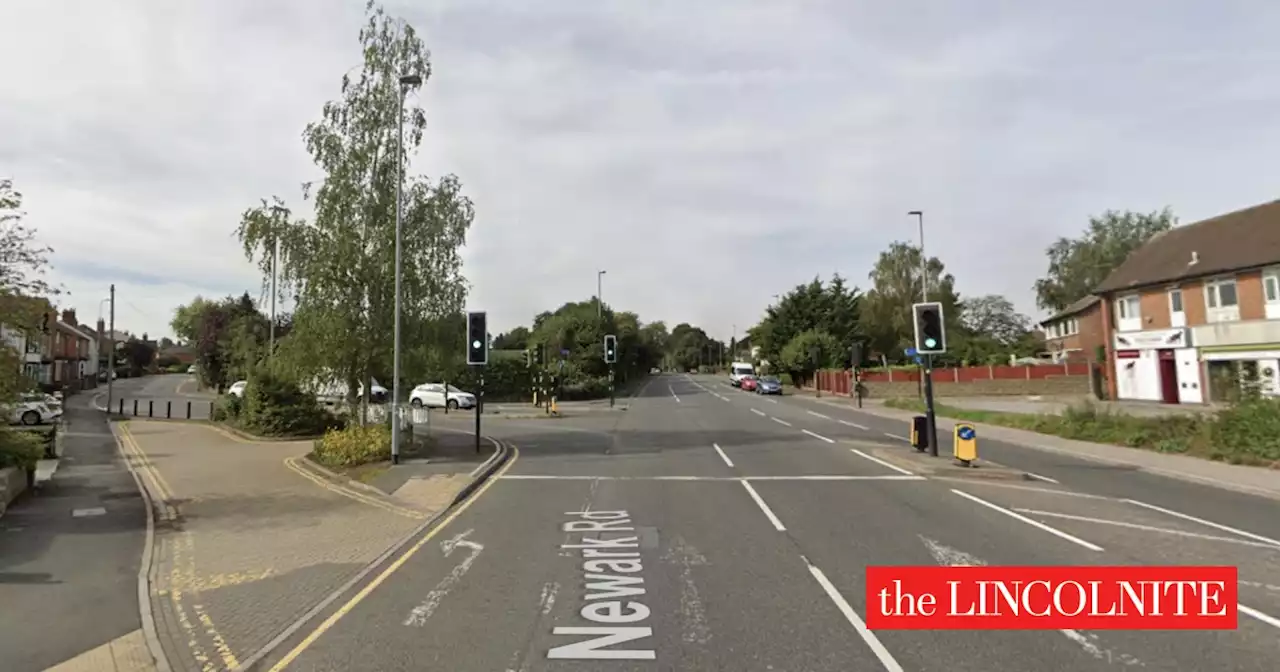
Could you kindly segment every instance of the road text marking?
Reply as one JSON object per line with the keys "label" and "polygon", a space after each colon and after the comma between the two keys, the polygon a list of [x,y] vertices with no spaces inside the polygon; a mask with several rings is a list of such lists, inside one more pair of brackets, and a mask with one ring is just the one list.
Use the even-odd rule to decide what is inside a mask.
{"label": "road text marking", "polygon": [[1128,503],[1179,518],[1204,525],[1269,544],[1280,549],[1280,541],[1225,525],[1206,520],[1140,501],[1129,499],[1124,500]]}
{"label": "road text marking", "polygon": [[743,480],[742,484],[749,494],[772,524],[777,531],[785,531],[786,528],[749,482]]}
{"label": "road text marking", "polygon": [[580,617],[603,627],[554,627],[552,635],[586,636],[590,638],[552,648],[547,653],[547,659],[590,660],[655,660],[655,649],[627,649],[605,648],[653,636],[652,627],[639,625],[651,616],[651,608],[640,602],[620,599],[646,595],[638,535],[604,538],[599,535],[636,532],[627,511],[583,511],[564,513],[581,519],[568,521],[562,525],[563,532],[583,534],[578,543],[561,544],[560,550],[576,549],[581,551],[583,561],[581,567],[585,575],[586,603],[579,612]]}
{"label": "road text marking", "polygon": [[807,429],[802,429],[802,432],[810,436],[821,440],[834,445],[835,441],[834,440],[811,431]]}
{"label": "road text marking", "polygon": [[952,493],[1025,523],[1095,552],[1100,552],[1105,550],[1101,547],[1013,511],[956,489],[951,489]]}
{"label": "road text marking", "polygon": [[845,618],[849,622],[880,661],[887,672],[904,672],[902,668],[874,633],[868,629],[865,623],[820,569],[810,563],[806,557],[802,556],[811,574],[834,603]]}
{"label": "road text marking", "polygon": [[908,470],[866,453],[858,449],[854,448],[850,451],[870,461],[907,476],[915,476],[912,472]]}
{"label": "road text marking", "polygon": [[733,468],[734,464],[718,444],[713,443],[713,447],[720,457],[728,467]]}

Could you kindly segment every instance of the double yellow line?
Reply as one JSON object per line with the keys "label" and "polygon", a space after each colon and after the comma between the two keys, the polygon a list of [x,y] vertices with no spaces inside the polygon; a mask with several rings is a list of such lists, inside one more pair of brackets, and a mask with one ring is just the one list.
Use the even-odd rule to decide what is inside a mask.
{"label": "double yellow line", "polygon": [[161,519],[171,521],[176,519],[176,510],[170,502],[177,499],[173,490],[146,454],[137,443],[126,421],[115,425],[119,428],[120,444],[123,451],[133,464],[134,468],[143,476],[144,483],[153,494],[153,503],[157,508]]}
{"label": "double yellow line", "polygon": [[330,491],[357,501],[400,515],[413,519],[420,520],[426,519],[427,515],[421,512],[404,507],[399,506],[333,483],[318,475],[299,463],[302,458],[296,457],[290,457],[283,460],[286,467],[317,485]]}

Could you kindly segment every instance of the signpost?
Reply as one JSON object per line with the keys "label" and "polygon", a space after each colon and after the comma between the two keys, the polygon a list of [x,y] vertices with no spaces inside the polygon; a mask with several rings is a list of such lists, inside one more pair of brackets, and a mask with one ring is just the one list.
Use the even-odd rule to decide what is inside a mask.
{"label": "signpost", "polygon": [[[468,365],[478,367],[480,374],[478,378],[477,401],[475,412],[475,450],[477,454],[481,452],[481,418],[483,410],[484,381],[483,372],[488,360],[489,349],[488,334],[486,326],[486,313],[482,311],[468,312],[468,328],[467,361]],[[448,390],[446,386],[446,407],[447,409]]]}

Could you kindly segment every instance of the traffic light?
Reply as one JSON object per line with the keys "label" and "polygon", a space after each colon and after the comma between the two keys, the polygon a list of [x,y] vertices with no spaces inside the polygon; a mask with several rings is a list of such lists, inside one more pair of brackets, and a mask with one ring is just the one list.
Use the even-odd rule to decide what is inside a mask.
{"label": "traffic light", "polygon": [[915,343],[917,353],[923,355],[941,354],[947,352],[942,304],[935,302],[913,304],[913,310],[915,330]]}
{"label": "traffic light", "polygon": [[605,362],[611,364],[617,362],[616,340],[616,336],[611,334],[604,336],[604,346]]}
{"label": "traffic light", "polygon": [[468,312],[467,353],[467,365],[487,365],[488,353],[488,342],[486,324],[486,313],[482,311]]}
{"label": "traffic light", "polygon": [[534,366],[540,367],[544,365],[545,357],[545,352],[546,346],[543,344],[535,344],[533,347]]}

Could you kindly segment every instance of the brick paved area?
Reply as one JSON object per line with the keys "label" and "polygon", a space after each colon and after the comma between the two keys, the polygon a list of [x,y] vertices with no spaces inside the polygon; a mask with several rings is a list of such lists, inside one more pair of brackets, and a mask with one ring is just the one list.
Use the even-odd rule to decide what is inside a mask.
{"label": "brick paved area", "polygon": [[[321,480],[306,477],[292,462],[311,450],[308,442],[251,443],[204,425],[134,421],[118,427],[127,453],[147,484],[158,512],[151,581],[151,602],[159,638],[173,669],[210,671],[235,668],[376,557],[423,522],[431,511],[415,510],[417,503],[339,489]],[[444,497],[420,496],[423,505],[443,507]]]}

